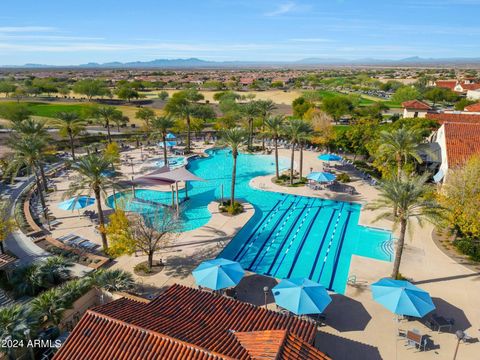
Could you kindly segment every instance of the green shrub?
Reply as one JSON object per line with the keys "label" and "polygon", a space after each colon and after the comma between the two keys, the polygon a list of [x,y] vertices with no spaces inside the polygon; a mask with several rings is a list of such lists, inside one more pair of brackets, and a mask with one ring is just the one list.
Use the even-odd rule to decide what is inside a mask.
{"label": "green shrub", "polygon": [[472,260],[476,261],[480,261],[480,241],[476,239],[468,237],[460,239],[458,239],[454,241],[453,245],[462,253],[469,256]]}
{"label": "green shrub", "polygon": [[230,204],[230,200],[229,200],[225,202],[224,202],[219,206],[219,210],[222,212],[226,212],[231,215],[236,215],[243,212],[243,205],[238,202],[235,202],[232,207]]}
{"label": "green shrub", "polygon": [[148,267],[147,263],[140,263],[136,265],[135,264],[134,271],[137,273],[143,273],[148,274],[152,272],[152,270],[148,268]]}
{"label": "green shrub", "polygon": [[351,179],[349,175],[345,173],[342,173],[337,176],[337,180],[342,183],[346,183],[351,182]]}

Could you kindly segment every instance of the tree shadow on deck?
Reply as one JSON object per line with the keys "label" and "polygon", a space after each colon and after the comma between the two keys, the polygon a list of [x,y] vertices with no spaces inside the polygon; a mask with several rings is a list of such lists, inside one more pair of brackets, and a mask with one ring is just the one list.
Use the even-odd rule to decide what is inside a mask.
{"label": "tree shadow on deck", "polygon": [[331,334],[319,331],[315,339],[315,347],[333,359],[338,360],[349,360],[353,359],[358,360],[382,360],[382,358],[377,347],[366,344]]}

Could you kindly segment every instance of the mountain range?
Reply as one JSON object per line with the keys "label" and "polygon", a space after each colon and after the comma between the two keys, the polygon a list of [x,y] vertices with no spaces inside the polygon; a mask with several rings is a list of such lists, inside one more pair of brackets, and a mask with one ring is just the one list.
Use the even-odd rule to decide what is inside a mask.
{"label": "mountain range", "polygon": [[97,63],[93,62],[84,64],[59,66],[43,64],[5,65],[0,68],[99,68],[105,69],[110,68],[118,68],[175,69],[190,69],[194,68],[203,69],[238,68],[250,68],[254,67],[271,68],[285,67],[300,68],[316,67],[321,66],[431,66],[480,66],[480,58],[432,58],[410,57],[398,60],[367,58],[350,60],[335,58],[307,58],[295,61],[209,61],[196,58],[176,59],[157,59],[150,61],[118,62]]}

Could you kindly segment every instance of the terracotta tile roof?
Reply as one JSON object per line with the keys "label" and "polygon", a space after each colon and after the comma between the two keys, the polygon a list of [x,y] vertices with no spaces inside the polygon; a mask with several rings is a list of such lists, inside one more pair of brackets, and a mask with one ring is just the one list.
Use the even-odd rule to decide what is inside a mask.
{"label": "terracotta tile roof", "polygon": [[430,110],[431,108],[429,105],[421,101],[417,100],[410,100],[412,101],[407,101],[402,103],[402,105],[403,107],[408,109],[425,110]]}
{"label": "terracotta tile roof", "polygon": [[426,118],[431,120],[435,120],[442,124],[446,122],[455,123],[469,123],[480,124],[480,115],[474,114],[468,114],[462,113],[464,114],[450,113],[427,113]]}
{"label": "terracotta tile roof", "polygon": [[[77,326],[54,359],[70,359],[69,354],[80,354],[77,358],[88,359],[103,359],[102,351],[110,352],[109,348],[121,341],[124,351],[133,351],[130,347],[159,349],[156,345],[162,340],[162,351],[171,351],[174,355],[171,359],[232,359],[251,360],[262,354],[269,355],[277,348],[277,353],[291,354],[296,348],[302,349],[302,353],[315,354],[310,357],[296,357],[296,359],[329,359],[325,355],[311,345],[316,334],[316,326],[312,323],[221,296],[175,284],[154,300],[146,304],[123,298],[92,309]],[[214,354],[217,358],[187,356],[175,351],[187,351],[183,348],[190,346],[210,354]],[[101,337],[103,342],[95,342],[88,345],[83,345],[86,330],[96,333],[91,338]],[[90,318],[108,319],[98,326]],[[144,331],[141,336],[136,333],[131,335],[130,327]],[[265,340],[255,340],[252,332]],[[94,356],[80,357],[81,354],[89,354],[93,351]],[[121,360],[130,358],[119,356],[115,358]],[[129,339],[123,339],[124,334],[128,335]]]}
{"label": "terracotta tile roof", "polygon": [[457,80],[437,80],[434,84],[438,87],[447,88],[453,90],[458,83]]}
{"label": "terracotta tile roof", "polygon": [[[330,358],[320,351],[313,346],[309,346],[304,342],[292,333],[288,333],[284,343],[278,356],[278,359],[287,360],[329,360]],[[352,356],[353,359],[353,353]]]}
{"label": "terracotta tile roof", "polygon": [[476,90],[480,89],[480,84],[472,83],[473,84],[468,84],[462,83],[461,85],[464,91],[467,90]]}
{"label": "terracotta tile roof", "polygon": [[463,165],[469,158],[476,154],[480,154],[480,123],[453,123],[447,122],[444,123],[445,131],[445,136],[448,166],[450,168]]}
{"label": "terracotta tile roof", "polygon": [[464,108],[464,111],[473,112],[480,112],[480,102],[478,103],[476,103],[468,106]]}

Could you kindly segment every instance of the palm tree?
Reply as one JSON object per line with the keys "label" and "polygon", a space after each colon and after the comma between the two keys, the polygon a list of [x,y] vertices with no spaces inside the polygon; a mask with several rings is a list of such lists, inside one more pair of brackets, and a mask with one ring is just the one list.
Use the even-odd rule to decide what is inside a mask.
{"label": "palm tree", "polygon": [[64,297],[62,292],[57,288],[52,288],[42,293],[35,298],[30,302],[30,308],[33,314],[34,314],[40,319],[40,323],[45,324],[52,323],[57,329],[61,323],[66,307],[64,301]]}
{"label": "palm tree", "polygon": [[108,140],[110,144],[112,141],[110,130],[111,123],[119,119],[123,118],[123,115],[121,111],[112,106],[104,106],[93,109],[93,113],[94,117],[104,125],[107,128]]}
{"label": "palm tree", "polygon": [[230,206],[233,212],[235,201],[235,193],[236,173],[237,159],[240,146],[244,145],[246,143],[248,136],[244,129],[237,128],[232,128],[224,131],[221,136],[221,142],[225,145],[231,148],[232,152],[233,162],[232,172],[231,187],[231,195]]}
{"label": "palm tree", "polygon": [[412,158],[416,160],[419,164],[423,162],[419,154],[419,144],[421,140],[421,135],[419,131],[402,127],[402,128],[394,130],[390,132],[386,131],[381,131],[379,140],[381,145],[379,146],[378,153],[387,157],[387,159],[395,161],[397,165],[397,177],[400,177],[403,170],[403,166]]}
{"label": "palm tree", "polygon": [[[258,99],[257,104],[262,122],[262,127],[261,129],[263,133],[265,130],[266,121],[271,115],[272,111],[276,109],[276,106],[272,100],[259,100]],[[262,138],[262,150],[265,150],[265,138]]]}
{"label": "palm tree", "polygon": [[10,209],[7,202],[0,202],[0,253],[4,255],[4,245],[3,243],[12,232],[17,228],[17,224],[14,218],[11,216]]}
{"label": "palm tree", "polygon": [[38,172],[41,168],[40,163],[41,155],[46,146],[45,140],[35,136],[27,136],[19,138],[14,137],[10,142],[10,147],[14,150],[14,155],[8,167],[8,172],[16,176],[22,167],[25,167],[29,172],[34,174],[37,189],[40,199],[45,219],[48,225],[49,220],[43,192],[40,179]]}
{"label": "palm tree", "polygon": [[[0,339],[4,340],[8,338],[12,340],[25,340],[25,332],[33,327],[35,323],[34,319],[28,310],[24,305],[11,305],[11,306],[0,307]],[[9,358],[15,358],[13,353],[14,351],[13,347],[3,346],[0,347],[0,351],[5,352],[9,355]]]}
{"label": "palm tree", "polygon": [[184,119],[187,125],[187,137],[186,152],[190,154],[191,148],[191,118],[197,113],[198,109],[198,101],[204,99],[204,96],[195,89],[190,89],[186,90],[183,90],[176,93],[169,99],[164,109],[168,114],[177,118]]}
{"label": "palm tree", "polygon": [[73,161],[76,161],[75,154],[74,139],[83,131],[85,130],[86,124],[86,120],[80,117],[80,115],[76,112],[59,112],[56,116],[57,120],[53,123],[59,127],[59,132],[61,136],[69,138],[72,157]]}
{"label": "palm tree", "polygon": [[295,146],[300,142],[305,130],[305,123],[303,120],[295,119],[291,119],[284,124],[283,128],[283,132],[285,136],[289,139],[292,149],[291,150],[291,155],[290,178],[290,185],[293,185],[294,173],[294,156]]}
{"label": "palm tree", "polygon": [[308,141],[311,139],[311,135],[313,131],[312,125],[304,121],[303,122],[303,126],[299,135],[298,140],[299,149],[300,153],[299,157],[299,178],[301,182],[303,175],[303,150],[306,143]]}
{"label": "palm tree", "polygon": [[170,129],[174,127],[175,123],[173,119],[167,116],[155,117],[151,122],[151,126],[154,132],[158,132],[162,138],[163,146],[164,163],[166,167],[168,165],[167,148],[167,142],[166,137]]}
{"label": "palm tree", "polygon": [[[370,210],[383,210],[391,208],[396,208],[398,213],[394,218],[394,228],[400,225],[400,233],[397,244],[394,264],[391,278],[398,279],[400,266],[404,245],[407,228],[409,227],[411,219],[416,219],[421,227],[425,220],[432,222],[436,222],[440,219],[442,207],[434,200],[431,187],[426,184],[430,174],[427,173],[422,176],[406,176],[402,173],[400,177],[396,177],[392,179],[385,180],[380,183],[380,193],[379,198],[365,207]],[[375,220],[391,218],[391,212],[387,210],[381,213]]]}
{"label": "palm tree", "polygon": [[277,180],[279,177],[279,172],[278,149],[278,140],[280,137],[283,128],[284,118],[282,115],[277,115],[277,116],[265,119],[265,127],[264,134],[268,137],[274,141],[275,156],[276,176]]}
{"label": "palm tree", "polygon": [[66,192],[66,196],[70,196],[74,194],[81,194],[87,191],[89,195],[93,192],[96,200],[97,206],[100,231],[104,251],[107,252],[108,248],[108,244],[105,232],[105,222],[102,207],[101,193],[106,196],[106,190],[110,187],[114,187],[115,185],[109,177],[103,175],[105,172],[111,170],[112,162],[103,155],[94,154],[90,154],[83,157],[73,164],[72,165],[72,169],[77,171],[79,175],[78,180],[71,183],[70,190]]}
{"label": "palm tree", "polygon": [[70,278],[71,274],[71,268],[74,264],[72,262],[60,256],[52,256],[43,261],[40,266],[40,271],[43,285],[46,287],[54,286],[59,284]]}
{"label": "palm tree", "polygon": [[109,291],[125,291],[130,290],[134,287],[135,283],[131,274],[131,273],[121,270],[107,270],[101,269],[96,271],[90,275],[91,280],[93,285],[99,288]]}
{"label": "palm tree", "polygon": [[249,150],[252,150],[253,143],[254,125],[254,118],[260,115],[260,109],[257,101],[252,101],[245,104],[241,107],[241,111],[246,118],[247,118],[248,130],[248,137],[247,146]]}
{"label": "palm tree", "polygon": [[11,281],[14,287],[15,292],[18,296],[22,296],[26,295],[33,296],[37,294],[43,287],[41,270],[39,265],[36,263],[32,263],[32,264],[18,268],[13,272]]}

